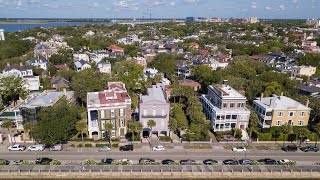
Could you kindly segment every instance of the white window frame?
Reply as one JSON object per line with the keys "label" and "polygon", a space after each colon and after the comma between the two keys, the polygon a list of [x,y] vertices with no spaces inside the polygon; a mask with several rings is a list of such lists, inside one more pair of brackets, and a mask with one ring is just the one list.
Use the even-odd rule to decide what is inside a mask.
{"label": "white window frame", "polygon": [[[289,117],[292,117],[296,116],[295,115],[295,113],[294,112],[289,112],[288,113]],[[291,115],[291,113],[292,113],[292,116]]]}
{"label": "white window frame", "polygon": [[299,120],[298,122],[298,126],[303,126],[304,125],[304,121],[303,120]]}
{"label": "white window frame", "polygon": [[146,109],[144,110],[143,111],[143,115],[146,116],[147,116],[148,112]]}
{"label": "white window frame", "polygon": [[100,116],[102,116],[99,118],[106,118],[105,110],[101,110],[100,112]]}
{"label": "white window frame", "polygon": [[119,122],[120,126],[121,127],[125,127],[125,120],[124,119],[120,119],[120,124]]}
{"label": "white window frame", "polygon": [[110,122],[113,126],[114,129],[116,124],[115,119],[112,119]]}
{"label": "white window frame", "polygon": [[153,110],[152,114],[153,112],[153,116],[156,116],[156,110]]}
{"label": "white window frame", "polygon": [[306,113],[303,111],[301,113],[300,111],[300,116],[303,117],[304,117]]}
{"label": "white window frame", "polygon": [[113,118],[117,115],[115,115],[115,110],[113,109],[111,110],[110,111],[110,117]]}
{"label": "white window frame", "polygon": [[283,117],[283,112],[278,112],[278,117]]}
{"label": "white window frame", "polygon": [[277,120],[276,122],[276,126],[281,126],[282,125],[282,121],[281,120]]}
{"label": "white window frame", "polygon": [[119,111],[119,115],[122,116],[124,116],[124,109],[120,109]]}

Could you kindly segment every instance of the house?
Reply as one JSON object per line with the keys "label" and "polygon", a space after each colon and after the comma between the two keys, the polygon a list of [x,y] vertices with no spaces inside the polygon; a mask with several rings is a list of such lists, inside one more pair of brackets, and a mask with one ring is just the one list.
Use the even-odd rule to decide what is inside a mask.
{"label": "house", "polygon": [[64,78],[63,78],[60,76],[55,76],[57,77],[53,77],[50,84],[51,84],[51,88],[54,89],[60,90],[63,89],[69,89],[70,85],[70,82]]}
{"label": "house", "polygon": [[292,99],[281,94],[280,96],[274,95],[271,97],[263,97],[263,93],[259,98],[253,101],[253,109],[257,114],[259,118],[259,123],[262,128],[269,128],[273,126],[281,126],[285,124],[289,124],[293,126],[307,126],[308,124],[311,108],[308,107],[309,101],[304,105]]}
{"label": "house", "polygon": [[59,53],[58,52],[59,48],[53,45],[51,46],[50,47],[48,43],[43,42],[38,44],[34,47],[34,57],[39,56],[39,55],[43,56],[47,58],[51,57],[51,55]]}
{"label": "house", "polygon": [[75,66],[75,69],[77,72],[87,69],[91,68],[91,65],[87,63],[87,62],[83,60],[78,60],[80,61],[76,61],[74,64]]}
{"label": "house", "polygon": [[103,91],[97,92],[91,92],[87,93],[87,104],[88,122],[88,126],[89,138],[99,139],[108,137],[106,131],[105,133],[104,127],[106,123],[110,123],[115,127],[111,132],[111,137],[117,137],[124,138],[127,132],[128,123],[131,118],[131,99],[125,87],[125,84],[121,82],[107,82],[107,88],[109,89]]}
{"label": "house", "polygon": [[178,80],[178,82],[181,86],[185,86],[190,87],[196,92],[200,90],[201,88],[201,84],[195,81],[187,79],[183,80]]}
{"label": "house", "polygon": [[86,32],[83,36],[84,37],[90,37],[96,34],[94,33],[96,32],[94,32],[90,30]]}
{"label": "house", "polygon": [[68,65],[65,63],[66,64],[62,64],[54,65],[54,67],[58,70],[69,70],[70,69]]}
{"label": "house", "polygon": [[187,78],[191,76],[191,67],[189,66],[180,66],[176,71],[177,76],[184,76],[182,77]]}
{"label": "house", "polygon": [[250,112],[246,107],[246,101],[247,101],[246,97],[241,94],[229,85],[227,80],[223,80],[223,84],[210,85],[208,88],[208,94],[201,96],[201,101],[206,118],[208,120],[211,122],[212,128],[215,132],[218,131],[228,131],[235,128],[239,128],[243,131],[245,131],[249,124]]}
{"label": "house", "polygon": [[72,53],[73,57],[73,60],[75,61],[82,60],[80,59],[87,61],[88,63],[90,59],[88,54],[85,52],[80,52],[76,51]]}
{"label": "house", "polygon": [[295,78],[299,76],[307,76],[309,77],[316,73],[316,67],[308,66],[296,66],[292,67],[291,73],[291,77],[294,77]]}
{"label": "house", "polygon": [[44,69],[42,70],[47,70],[48,63],[48,59],[47,59],[44,57],[40,55],[38,56],[37,56],[27,62],[27,64],[28,64],[37,68]]}
{"label": "house", "polygon": [[111,66],[110,62],[106,62],[100,61],[102,62],[97,63],[97,67],[100,72],[102,73],[111,74]]}
{"label": "house", "polygon": [[106,49],[111,52],[114,53],[118,53],[116,54],[123,55],[124,53],[124,49],[114,44],[111,45],[106,48]]}
{"label": "house", "polygon": [[195,42],[191,42],[191,49],[199,49],[199,44]]}
{"label": "house", "polygon": [[0,79],[1,77],[16,76],[21,77],[24,82],[24,88],[29,91],[35,91],[39,90],[40,86],[40,80],[39,76],[33,76],[33,66],[29,65],[23,65],[21,62],[20,65],[15,64],[11,65],[10,66],[9,62],[2,72],[2,74],[0,74]]}
{"label": "house", "polygon": [[98,51],[92,51],[90,54],[90,61],[93,62],[99,63],[101,61],[105,58],[110,58],[110,53],[105,50],[100,50]]}
{"label": "house", "polygon": [[147,67],[147,59],[145,57],[141,56],[138,56],[133,59],[135,60],[134,63],[137,64],[142,65],[144,68],[145,70]]}
{"label": "house", "polygon": [[[143,134],[147,133],[150,137],[152,133],[158,136],[162,135],[166,136],[170,136],[168,126],[170,107],[170,103],[166,100],[165,96],[164,91],[161,84],[159,83],[149,88],[147,88],[147,95],[141,96],[139,103],[139,120],[143,125]],[[147,125],[148,121],[152,119],[156,122],[156,126],[151,128]]]}
{"label": "house", "polygon": [[145,70],[145,76],[150,78],[154,78],[157,74],[158,76],[158,70],[154,68],[149,68]]}
{"label": "house", "polygon": [[320,87],[318,87],[312,83],[310,83],[306,82],[306,83],[299,84],[296,88],[298,89],[301,94],[313,97],[320,97]]}

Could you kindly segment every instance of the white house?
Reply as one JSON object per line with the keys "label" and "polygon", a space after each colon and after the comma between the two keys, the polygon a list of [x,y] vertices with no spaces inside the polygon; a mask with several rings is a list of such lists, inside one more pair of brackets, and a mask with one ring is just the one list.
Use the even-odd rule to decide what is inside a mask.
{"label": "white house", "polygon": [[35,67],[40,68],[44,70],[47,70],[48,63],[48,59],[47,59],[44,57],[40,55],[36,57],[35,57],[27,62],[27,64],[31,65]]}
{"label": "white house", "polygon": [[3,40],[5,40],[4,31],[4,29],[0,29],[0,41]]}
{"label": "white house", "polygon": [[77,52],[73,52],[73,60],[76,61],[81,60],[81,59],[86,61],[89,62],[89,55],[83,52],[84,53]]}
{"label": "white house", "polygon": [[87,63],[87,62],[83,60],[78,60],[80,61],[77,61],[73,64],[75,64],[75,69],[78,73],[79,72],[83,70],[91,68],[91,65]]}
{"label": "white house", "polygon": [[108,62],[99,62],[97,65],[98,70],[102,73],[112,74],[111,73],[111,64]]}
{"label": "white house", "polygon": [[110,56],[109,52],[105,51],[95,51],[91,53],[90,56],[90,61],[93,62],[99,63],[103,58],[110,58]]}

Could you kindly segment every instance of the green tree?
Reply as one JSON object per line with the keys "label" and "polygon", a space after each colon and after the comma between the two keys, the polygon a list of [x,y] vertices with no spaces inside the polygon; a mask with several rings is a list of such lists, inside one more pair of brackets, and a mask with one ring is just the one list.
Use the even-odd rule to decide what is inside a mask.
{"label": "green tree", "polygon": [[112,147],[111,133],[111,132],[114,128],[114,126],[110,123],[105,123],[104,128],[107,134],[109,141],[109,143]]}
{"label": "green tree", "polygon": [[152,68],[155,68],[161,72],[165,74],[166,77],[171,78],[175,73],[176,68],[177,70],[177,66],[174,55],[173,54],[163,53],[159,53],[152,62],[151,62],[147,65]]}
{"label": "green tree", "polygon": [[[290,134],[293,130],[292,126],[289,124],[284,124],[286,125],[282,125],[281,129],[283,134],[286,135]],[[283,142],[283,146],[284,148],[285,140],[286,139],[284,136]]]}
{"label": "green tree", "polygon": [[134,143],[134,139],[135,133],[139,132],[140,133],[142,131],[143,127],[142,123],[138,121],[132,120],[128,123],[128,128],[129,132],[132,132],[132,140]]}
{"label": "green tree", "polygon": [[147,125],[147,126],[151,128],[152,131],[152,128],[156,126],[156,121],[152,119],[150,120],[148,120]]}
{"label": "green tree", "polygon": [[176,120],[177,128],[176,130],[181,131],[181,130],[185,130],[188,126],[188,121],[186,116],[183,110],[181,105],[179,105],[175,104],[174,106],[173,104],[172,112],[173,110],[172,115],[174,120]]}
{"label": "green tree", "polygon": [[298,128],[295,133],[296,133],[298,138],[299,138],[299,147],[301,147],[301,144],[304,139],[307,138],[310,133],[310,132],[307,128],[303,127],[302,128]]}
{"label": "green tree", "polygon": [[81,120],[82,121],[78,121],[75,126],[76,129],[80,134],[81,132],[82,144],[84,143],[84,139],[83,134],[87,132],[88,127],[86,122]]}
{"label": "green tree", "polygon": [[273,139],[274,137],[275,142],[275,144],[278,138],[279,138],[281,134],[279,130],[277,129],[276,129],[271,132]]}
{"label": "green tree", "polygon": [[27,132],[29,137],[27,138],[31,139],[31,136],[34,125],[32,123],[28,122],[23,124],[23,129]]}
{"label": "green tree", "polygon": [[192,67],[191,73],[200,84],[207,86],[211,84],[212,84],[213,80],[213,75],[212,71],[210,67],[206,65],[201,65],[197,66],[193,68]]}
{"label": "green tree", "polygon": [[0,91],[0,95],[2,100],[4,104],[8,104],[12,101],[14,102],[14,106],[16,103],[18,99],[19,101],[19,98],[25,98],[26,96],[26,91],[24,87],[25,82],[19,77],[15,76],[8,76],[10,77],[6,77],[0,78],[0,84],[1,86]]}
{"label": "green tree", "polygon": [[266,97],[268,97],[272,95],[273,94],[275,94],[280,95],[282,91],[282,86],[276,82],[272,82],[268,84],[265,88],[264,92],[263,92]]}
{"label": "green tree", "polygon": [[11,131],[10,131],[13,125],[14,124],[10,121],[12,120],[5,120],[7,121],[3,122],[2,127],[7,129],[10,136],[11,143],[13,143],[11,133]]}
{"label": "green tree", "polygon": [[255,130],[253,126],[249,126],[247,129],[247,132],[250,139],[248,141],[248,147],[250,144],[250,140],[251,142],[252,135],[254,131]]}
{"label": "green tree", "polygon": [[76,123],[82,118],[78,110],[74,105],[69,103],[65,98],[61,98],[56,104],[50,107],[44,108],[43,107],[37,115],[38,121],[33,130],[33,136],[35,140],[39,140],[45,144],[52,145],[64,140],[68,140],[72,137],[77,134]]}
{"label": "green tree", "polygon": [[259,119],[259,118],[255,111],[251,111],[250,118],[249,127],[253,127],[254,128],[258,127]]}
{"label": "green tree", "polygon": [[314,127],[313,129],[316,135],[316,137],[315,148],[317,146],[317,142],[320,134],[320,123],[317,123]]}

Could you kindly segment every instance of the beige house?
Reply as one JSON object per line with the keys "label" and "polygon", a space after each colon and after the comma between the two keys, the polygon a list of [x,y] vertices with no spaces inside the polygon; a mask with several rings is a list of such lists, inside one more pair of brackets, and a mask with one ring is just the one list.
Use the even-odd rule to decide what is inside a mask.
{"label": "beige house", "polygon": [[316,67],[308,66],[294,66],[293,68],[292,66],[291,77],[297,77],[302,75],[310,77],[311,76],[316,73]]}
{"label": "beige house", "polygon": [[285,124],[290,124],[293,126],[307,126],[309,120],[311,108],[308,107],[309,101],[304,105],[288,97],[284,96],[280,96],[274,95],[271,97],[263,97],[263,93],[259,99],[253,101],[253,109],[258,115],[260,120],[260,124],[262,128],[269,128],[273,126],[281,126]]}

